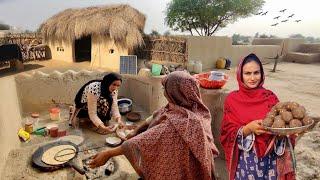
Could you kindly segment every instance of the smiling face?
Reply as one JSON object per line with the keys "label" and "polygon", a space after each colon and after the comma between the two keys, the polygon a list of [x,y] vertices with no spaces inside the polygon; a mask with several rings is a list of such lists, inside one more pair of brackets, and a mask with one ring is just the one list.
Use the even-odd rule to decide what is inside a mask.
{"label": "smiling face", "polygon": [[258,63],[254,61],[251,61],[247,63],[243,66],[242,76],[243,78],[243,82],[248,88],[252,89],[257,87],[261,81],[261,72],[260,67]]}
{"label": "smiling face", "polygon": [[121,80],[115,80],[115,82],[114,80],[110,86],[109,85],[109,90],[111,93],[118,89],[119,89],[119,88],[121,85]]}

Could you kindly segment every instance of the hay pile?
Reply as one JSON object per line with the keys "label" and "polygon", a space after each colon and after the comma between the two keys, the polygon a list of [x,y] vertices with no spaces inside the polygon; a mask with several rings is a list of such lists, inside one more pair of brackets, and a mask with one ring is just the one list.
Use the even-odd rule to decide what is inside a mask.
{"label": "hay pile", "polygon": [[40,30],[46,40],[59,41],[73,41],[84,36],[93,35],[104,37],[109,37],[114,40],[117,45],[131,49],[134,47],[139,46],[143,44],[143,40],[141,32],[143,31],[145,23],[145,16],[137,10],[127,5],[114,5],[110,6],[92,7],[74,9],[67,9],[57,14],[50,18],[40,26]]}
{"label": "hay pile", "polygon": [[187,41],[186,39],[181,37],[165,36],[145,36],[144,38],[145,46],[135,51],[139,58],[144,59],[159,61],[162,61],[178,63],[183,63],[187,62]]}

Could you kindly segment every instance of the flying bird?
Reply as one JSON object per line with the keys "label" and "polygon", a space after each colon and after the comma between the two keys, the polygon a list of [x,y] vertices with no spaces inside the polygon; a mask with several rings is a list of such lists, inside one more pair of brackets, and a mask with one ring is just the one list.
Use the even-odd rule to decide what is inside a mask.
{"label": "flying bird", "polygon": [[290,18],[294,16],[296,14],[291,14],[291,15],[287,17]]}
{"label": "flying bird", "polygon": [[283,9],[278,12],[284,12],[288,9]]}
{"label": "flying bird", "polygon": [[295,20],[296,23],[297,21],[297,23],[301,21],[302,20]]}
{"label": "flying bird", "polygon": [[276,26],[280,23],[274,23],[276,24],[272,24],[271,26]]}
{"label": "flying bird", "polygon": [[278,19],[282,16],[277,16],[272,19]]}
{"label": "flying bird", "polygon": [[282,20],[281,22],[287,22],[288,20],[287,18],[286,20]]}
{"label": "flying bird", "polygon": [[256,14],[254,15],[259,15],[263,13],[263,11],[262,11],[260,12],[259,12]]}
{"label": "flying bird", "polygon": [[261,14],[262,16],[267,14],[269,12],[267,11]]}

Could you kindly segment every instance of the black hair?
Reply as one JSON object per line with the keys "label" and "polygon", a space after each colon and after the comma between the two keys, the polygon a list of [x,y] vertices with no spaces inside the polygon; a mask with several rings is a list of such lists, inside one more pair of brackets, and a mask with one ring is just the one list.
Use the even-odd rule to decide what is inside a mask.
{"label": "black hair", "polygon": [[110,85],[115,81],[120,80],[122,83],[122,78],[120,74],[114,73],[110,73],[104,76],[102,81],[101,84],[101,94],[103,97],[107,97],[111,92],[109,90]]}
{"label": "black hair", "polygon": [[114,81],[119,80],[122,82],[122,76],[116,73],[110,73],[106,75],[105,75],[102,80],[92,80],[83,85],[79,90],[76,95],[74,101],[77,108],[81,108],[84,104],[85,103],[81,103],[81,100],[83,92],[86,86],[93,82],[101,82],[101,96],[102,96],[107,99],[110,105],[112,104],[112,100],[111,93],[109,90],[110,85],[114,82]]}

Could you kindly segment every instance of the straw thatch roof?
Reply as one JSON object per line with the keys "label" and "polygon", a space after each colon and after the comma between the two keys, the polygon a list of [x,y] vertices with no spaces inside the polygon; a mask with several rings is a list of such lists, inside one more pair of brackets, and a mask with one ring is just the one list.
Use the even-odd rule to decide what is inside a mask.
{"label": "straw thatch roof", "polygon": [[145,16],[137,10],[127,5],[114,5],[110,6],[92,7],[76,9],[67,9],[57,14],[50,18],[40,26],[40,30],[43,35],[45,40],[62,41],[72,41],[87,35],[92,35],[105,36],[114,39],[115,43],[120,45],[123,47],[131,48],[143,44],[142,34],[145,23]]}

